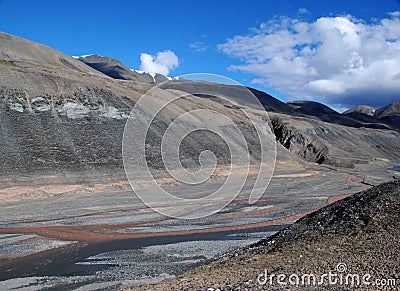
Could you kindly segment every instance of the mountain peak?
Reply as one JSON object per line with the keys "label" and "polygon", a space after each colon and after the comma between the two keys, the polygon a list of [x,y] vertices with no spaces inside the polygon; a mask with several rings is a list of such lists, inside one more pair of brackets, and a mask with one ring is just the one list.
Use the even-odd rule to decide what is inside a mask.
{"label": "mountain peak", "polygon": [[96,54],[92,54],[90,55],[86,55],[76,58],[80,61],[91,67],[96,70],[110,77],[115,79],[130,80],[138,82],[151,83],[157,83],[165,81],[171,78],[165,76],[157,73],[154,73],[131,69],[118,60],[113,58]]}
{"label": "mountain peak", "polygon": [[360,113],[371,116],[374,116],[376,109],[370,106],[366,105],[359,105],[355,107],[348,110],[342,113],[344,114],[344,115],[352,113]]}

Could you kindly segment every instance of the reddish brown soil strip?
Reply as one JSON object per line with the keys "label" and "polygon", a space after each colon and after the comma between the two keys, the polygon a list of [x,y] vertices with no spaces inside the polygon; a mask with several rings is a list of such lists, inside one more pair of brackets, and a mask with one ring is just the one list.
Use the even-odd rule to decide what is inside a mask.
{"label": "reddish brown soil strip", "polygon": [[101,230],[118,229],[137,226],[134,224],[107,225],[89,226],[63,226],[41,227],[37,227],[33,228],[29,227],[9,228],[1,228],[0,233],[4,234],[15,233],[34,233],[41,236],[64,240],[74,241],[97,242],[111,240],[150,237],[157,237],[173,235],[181,235],[203,233],[209,233],[225,231],[234,231],[280,224],[296,220],[314,211],[309,211],[294,215],[264,222],[244,225],[197,229],[165,232],[139,233],[129,233],[113,232],[109,233],[99,232],[93,232],[94,228]]}
{"label": "reddish brown soil strip", "polygon": [[[98,216],[105,216],[109,214],[118,213],[124,213],[132,211],[138,211],[144,208],[142,207],[138,207],[136,208],[119,209],[110,211],[103,211],[90,213],[78,215],[74,215],[57,218],[47,219],[29,220],[18,222],[18,224],[25,224],[38,223],[53,222],[62,221],[70,219],[79,218]],[[130,227],[135,226],[139,226],[145,224],[163,221],[169,219],[168,217],[161,217],[161,218],[149,221],[143,222],[139,222],[134,224],[130,224],[129,223]],[[248,197],[243,199],[235,199],[230,203],[247,203]],[[266,201],[272,199],[269,197],[262,197],[257,201]],[[93,229],[99,229],[97,225],[92,225]],[[180,205],[174,204],[167,206],[178,206]],[[187,215],[191,213],[182,213],[182,215]],[[102,225],[101,228],[105,228]],[[195,209],[198,211],[198,208]],[[203,208],[206,209],[206,207]],[[119,224],[122,225],[124,224]]]}
{"label": "reddish brown soil strip", "polygon": [[[227,231],[238,231],[252,228],[263,227],[281,224],[297,220],[317,210],[315,210],[305,212],[264,222],[233,226],[219,227],[199,229],[163,232],[135,233],[122,232],[120,231],[108,232],[111,230],[120,230],[126,228],[137,227],[138,223],[127,224],[103,225],[62,226],[36,227],[0,228],[0,233],[4,234],[17,233],[34,233],[46,237],[63,240],[71,241],[94,242],[98,242],[112,240],[135,238],[154,237],[158,237],[174,235],[181,235],[203,233],[209,233]],[[327,202],[330,204],[336,201],[344,198],[353,194],[345,194],[330,197]]]}

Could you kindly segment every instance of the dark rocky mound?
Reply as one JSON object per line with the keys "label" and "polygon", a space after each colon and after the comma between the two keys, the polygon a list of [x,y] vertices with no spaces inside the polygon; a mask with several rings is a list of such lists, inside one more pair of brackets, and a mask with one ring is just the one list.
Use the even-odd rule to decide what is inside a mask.
{"label": "dark rocky mound", "polygon": [[360,278],[365,274],[370,274],[369,285],[365,285],[361,281],[346,281],[332,285],[326,280],[320,285],[308,283],[293,286],[286,284],[283,290],[380,290],[376,283],[383,279],[394,284],[387,290],[395,290],[400,278],[400,266],[398,262],[398,250],[400,246],[400,180],[380,185],[329,205],[299,220],[291,226],[271,237],[249,247],[229,254],[209,264],[187,272],[177,278],[164,281],[150,288],[154,290],[205,290],[209,288],[224,290],[282,290],[283,286],[278,284],[275,277],[272,284],[260,284],[257,278],[267,270],[267,274],[285,274],[286,280],[290,274],[314,274],[318,280],[322,275],[330,272],[338,274],[358,274]]}
{"label": "dark rocky mound", "polygon": [[270,112],[274,112],[286,114],[295,114],[295,112],[291,107],[268,94],[262,91],[251,88],[248,89],[259,99],[259,100],[266,110]]}
{"label": "dark rocky mound", "polygon": [[276,246],[283,243],[289,243],[301,239],[309,240],[313,237],[330,234],[352,236],[364,232],[372,232],[376,230],[388,230],[400,227],[400,180],[395,180],[355,194],[349,197],[327,206],[299,220],[291,226],[272,237],[267,240],[259,242],[255,245],[265,245],[273,241]]}
{"label": "dark rocky mound", "polygon": [[119,61],[115,59],[109,57],[105,57],[98,55],[90,55],[81,57],[77,59],[86,64],[94,69],[99,71],[110,77],[115,79],[130,80],[138,82],[152,83],[165,81],[167,78],[160,74],[152,74],[145,72],[141,72],[132,70],[127,67]]}

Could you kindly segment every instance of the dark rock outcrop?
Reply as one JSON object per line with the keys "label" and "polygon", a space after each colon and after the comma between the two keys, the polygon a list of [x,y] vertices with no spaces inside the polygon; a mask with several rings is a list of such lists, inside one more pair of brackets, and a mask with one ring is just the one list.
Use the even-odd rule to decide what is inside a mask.
{"label": "dark rock outcrop", "polygon": [[297,131],[288,127],[279,119],[272,119],[271,121],[276,140],[291,152],[303,159],[310,162],[323,163],[325,160],[328,153],[328,148],[324,145],[315,140],[311,140],[306,136],[299,131]]}

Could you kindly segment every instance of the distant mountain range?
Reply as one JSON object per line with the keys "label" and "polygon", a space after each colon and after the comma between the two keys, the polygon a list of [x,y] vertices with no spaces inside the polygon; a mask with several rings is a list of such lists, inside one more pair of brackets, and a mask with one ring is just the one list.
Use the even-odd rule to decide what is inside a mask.
{"label": "distant mountain range", "polygon": [[[357,127],[385,128],[400,129],[400,102],[393,103],[378,109],[364,105],[359,105],[340,114],[327,106],[317,102],[311,101],[298,101],[286,102],[286,107],[284,103],[261,91],[252,88],[248,88],[258,97],[265,107],[267,111],[290,114],[296,114],[314,116],[324,121],[337,123],[343,125]],[[138,82],[153,83],[159,83],[174,79],[157,73],[151,73],[130,69],[119,61],[113,58],[96,55],[85,55],[87,56],[74,57],[80,61],[114,79],[129,80]],[[174,88],[180,88],[185,87],[185,91],[190,91],[187,84],[173,84]],[[269,96],[268,100],[264,100],[267,95]],[[289,105],[294,110],[288,109]]]}

